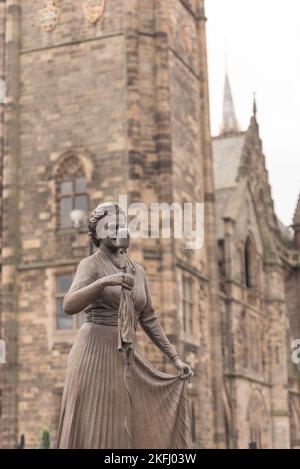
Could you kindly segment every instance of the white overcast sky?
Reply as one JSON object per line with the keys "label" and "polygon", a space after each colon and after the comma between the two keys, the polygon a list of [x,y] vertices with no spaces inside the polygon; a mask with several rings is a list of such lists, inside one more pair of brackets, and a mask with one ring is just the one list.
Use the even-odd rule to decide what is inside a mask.
{"label": "white overcast sky", "polygon": [[300,189],[300,17],[300,0],[206,0],[207,29],[212,133],[218,135],[221,118],[225,67],[225,55],[227,50],[227,61],[237,116],[242,129],[247,129],[252,111],[253,92],[256,91],[260,130],[277,216],[287,225],[291,224]]}

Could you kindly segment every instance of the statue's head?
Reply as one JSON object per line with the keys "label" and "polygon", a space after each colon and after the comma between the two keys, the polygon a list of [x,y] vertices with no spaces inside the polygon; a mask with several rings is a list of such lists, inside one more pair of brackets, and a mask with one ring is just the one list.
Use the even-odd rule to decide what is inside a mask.
{"label": "statue's head", "polygon": [[110,202],[99,204],[90,216],[89,223],[89,235],[96,247],[98,247],[102,244],[111,249],[128,248],[130,241],[129,233],[126,227],[126,213],[118,204]]}

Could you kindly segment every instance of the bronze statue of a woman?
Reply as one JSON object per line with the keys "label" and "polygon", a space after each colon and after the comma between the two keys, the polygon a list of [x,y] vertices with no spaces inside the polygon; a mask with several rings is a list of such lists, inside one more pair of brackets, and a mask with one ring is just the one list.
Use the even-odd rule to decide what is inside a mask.
{"label": "bronze statue of a woman", "polygon": [[[185,383],[192,375],[191,367],[181,361],[175,349],[169,341],[152,306],[148,285],[143,268],[128,258],[129,235],[124,236],[126,216],[116,204],[105,203],[98,206],[90,217],[89,234],[98,249],[94,254],[80,262],[72,285],[64,300],[64,309],[67,314],[74,315],[84,310],[88,319],[80,329],[67,361],[67,369],[58,434],[58,448],[110,449],[145,448],[185,449],[191,447],[189,414]],[[158,371],[134,350],[135,334],[138,323],[157,347],[172,361],[179,374],[171,375]],[[114,215],[117,211],[118,220]]]}

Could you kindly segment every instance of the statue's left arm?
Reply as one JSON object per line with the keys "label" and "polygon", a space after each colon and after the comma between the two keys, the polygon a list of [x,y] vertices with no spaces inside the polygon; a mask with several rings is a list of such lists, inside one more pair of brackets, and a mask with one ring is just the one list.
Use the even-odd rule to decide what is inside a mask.
{"label": "statue's left arm", "polygon": [[173,363],[176,368],[180,371],[181,375],[184,379],[189,379],[193,375],[191,367],[180,359],[178,354],[175,348],[169,340],[153,307],[149,288],[148,283],[145,276],[145,288],[147,300],[146,304],[143,310],[140,315],[139,321],[142,328],[147,335],[151,340]]}

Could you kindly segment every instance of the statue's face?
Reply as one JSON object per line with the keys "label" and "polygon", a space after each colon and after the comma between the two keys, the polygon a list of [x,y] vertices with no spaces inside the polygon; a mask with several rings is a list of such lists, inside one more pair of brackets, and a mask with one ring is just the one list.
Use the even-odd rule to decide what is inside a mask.
{"label": "statue's face", "polygon": [[100,220],[97,226],[97,235],[103,245],[111,249],[118,249],[122,248],[127,249],[130,243],[130,238],[128,230],[126,226],[126,217],[122,214],[118,215],[112,214],[113,215],[108,214],[104,219]]}

